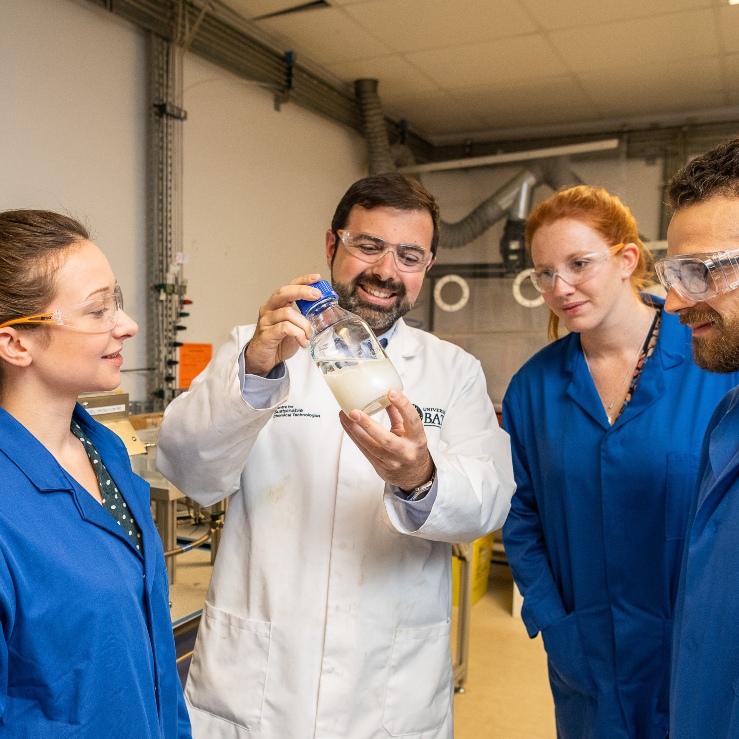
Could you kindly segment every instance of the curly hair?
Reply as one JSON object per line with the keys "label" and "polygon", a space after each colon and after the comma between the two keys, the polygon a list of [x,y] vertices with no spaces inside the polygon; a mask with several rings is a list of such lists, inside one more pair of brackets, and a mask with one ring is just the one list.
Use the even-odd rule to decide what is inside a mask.
{"label": "curly hair", "polygon": [[669,204],[674,211],[720,196],[739,197],[739,137],[723,143],[704,154],[693,159],[676,173],[670,182],[667,195]]}

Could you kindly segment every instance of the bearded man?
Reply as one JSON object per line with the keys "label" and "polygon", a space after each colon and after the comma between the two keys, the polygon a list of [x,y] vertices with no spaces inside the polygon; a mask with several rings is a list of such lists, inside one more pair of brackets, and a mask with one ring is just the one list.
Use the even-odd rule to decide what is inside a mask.
{"label": "bearded man", "polygon": [[[733,390],[721,401],[708,426],[702,449],[697,488],[692,505],[675,614],[671,690],[670,739],[722,739],[739,737],[739,641],[736,627],[739,617],[739,388]],[[700,367],[720,374],[739,371],[739,233],[739,138],[724,144],[690,162],[673,179],[668,193],[674,212],[668,231],[668,256],[656,264],[659,277],[668,291],[664,309],[679,314],[680,321],[692,328],[694,359]]]}
{"label": "bearded man", "polygon": [[189,496],[206,506],[231,496],[227,519],[204,610],[186,692],[195,739],[306,739],[314,737],[452,739],[453,672],[449,645],[451,616],[451,543],[471,541],[503,525],[514,489],[509,438],[498,426],[479,361],[456,346],[406,325],[402,318],[415,302],[438,245],[439,213],[432,196],[413,179],[396,173],[367,177],[352,186],[341,201],[326,236],[326,256],[341,307],[358,313],[377,333],[402,380],[404,392],[390,391],[387,413],[374,419],[357,410],[342,413],[307,350],[311,325],[294,307],[295,300],[316,301],[318,274],[305,275],[276,290],[261,307],[256,325],[237,327],[205,371],[168,407],[159,439],[159,469]]}

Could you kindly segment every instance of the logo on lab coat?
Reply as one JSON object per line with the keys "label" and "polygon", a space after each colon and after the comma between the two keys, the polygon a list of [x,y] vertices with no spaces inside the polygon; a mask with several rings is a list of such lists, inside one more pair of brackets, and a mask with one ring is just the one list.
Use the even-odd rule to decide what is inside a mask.
{"label": "logo on lab coat", "polygon": [[445,415],[445,410],[438,408],[430,407],[422,408],[414,404],[413,404],[424,426],[441,428]]}
{"label": "logo on lab coat", "polygon": [[283,404],[276,409],[274,413],[274,418],[293,417],[320,418],[320,413],[312,413],[302,408],[287,404]]}

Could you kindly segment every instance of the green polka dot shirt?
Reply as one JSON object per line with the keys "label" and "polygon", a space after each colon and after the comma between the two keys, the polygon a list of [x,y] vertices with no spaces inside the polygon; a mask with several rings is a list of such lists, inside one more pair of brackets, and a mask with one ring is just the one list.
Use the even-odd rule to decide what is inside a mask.
{"label": "green polka dot shirt", "polygon": [[73,419],[70,427],[73,434],[81,441],[91,463],[96,475],[102,499],[103,506],[111,515],[121,527],[133,544],[137,551],[143,555],[143,543],[140,529],[133,517],[121,493],[113,481],[96,448],[77,422]]}

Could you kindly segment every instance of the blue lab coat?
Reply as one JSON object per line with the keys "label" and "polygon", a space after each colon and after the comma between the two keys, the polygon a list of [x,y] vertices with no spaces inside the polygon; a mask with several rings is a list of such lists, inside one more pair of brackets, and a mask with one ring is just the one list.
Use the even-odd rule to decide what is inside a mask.
{"label": "blue lab coat", "polygon": [[[579,334],[571,334],[540,351],[513,377],[503,403],[504,428],[510,433],[517,490],[503,533],[507,557],[524,598],[522,616],[531,638],[541,631],[548,657],[550,682],[554,698],[558,736],[563,739],[664,739],[667,732],[672,618],[691,497],[697,475],[700,444],[712,411],[727,391],[739,382],[739,375],[713,375],[697,368],[692,360],[690,330],[664,311],[654,355],[647,361],[631,402],[611,427],[583,356]],[[664,301],[644,295],[643,299],[661,307]]]}
{"label": "blue lab coat", "polygon": [[168,601],[168,581],[161,542],[150,515],[149,485],[132,473],[128,456],[121,440],[77,406],[74,416],[92,440],[142,530],[143,558],[110,514],[62,469],[45,447],[8,413],[0,408],[0,678],[0,737],[112,739],[185,739],[191,735],[177,670]]}
{"label": "blue lab coat", "polygon": [[736,739],[739,735],[739,640],[736,635],[739,618],[739,387],[722,401],[710,422],[701,454],[699,474],[700,484],[694,497],[675,613],[671,698],[670,739]]}

